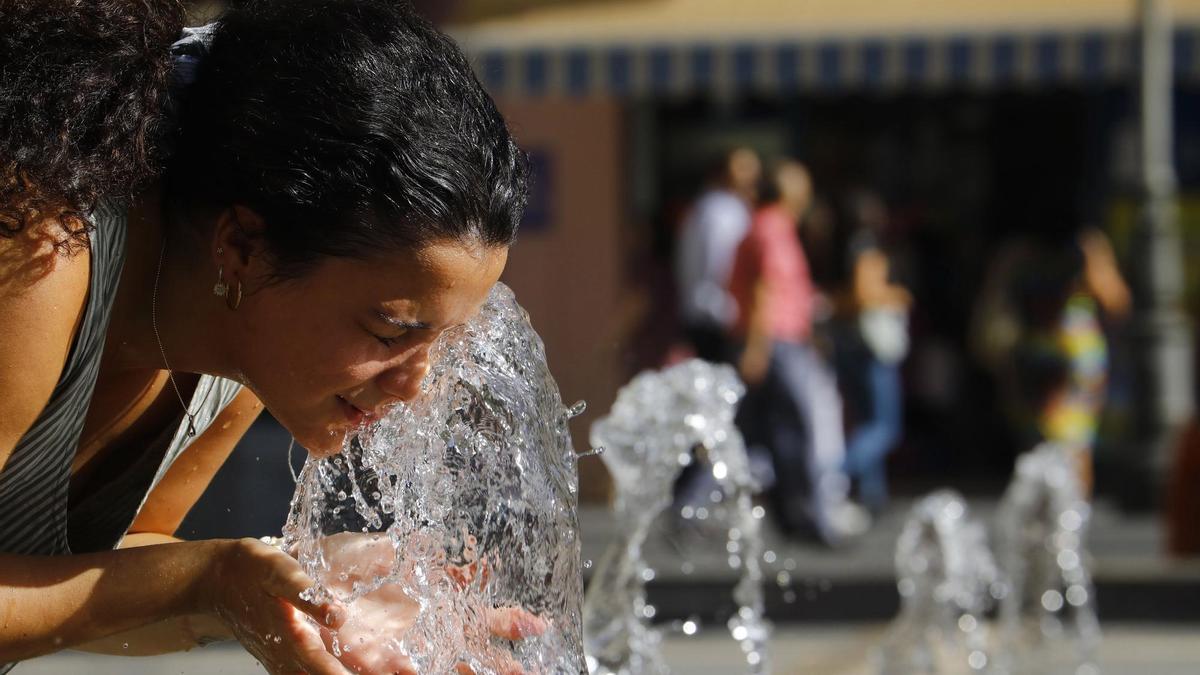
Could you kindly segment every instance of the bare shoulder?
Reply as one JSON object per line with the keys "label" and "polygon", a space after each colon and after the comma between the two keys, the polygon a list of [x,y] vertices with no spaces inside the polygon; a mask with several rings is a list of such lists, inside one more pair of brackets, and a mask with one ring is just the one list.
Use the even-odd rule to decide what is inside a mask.
{"label": "bare shoulder", "polygon": [[86,302],[91,255],[86,247],[75,246],[70,251],[55,245],[59,233],[56,227],[49,225],[0,237],[0,466],[46,404],[61,373]]}

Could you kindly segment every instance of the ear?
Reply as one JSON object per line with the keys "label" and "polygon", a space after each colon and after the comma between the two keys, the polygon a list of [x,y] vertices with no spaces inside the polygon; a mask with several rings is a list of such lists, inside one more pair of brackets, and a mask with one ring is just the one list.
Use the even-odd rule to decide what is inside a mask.
{"label": "ear", "polygon": [[263,248],[262,237],[265,227],[263,219],[251,208],[239,205],[234,205],[219,214],[212,239],[210,253],[216,265],[222,268],[225,280],[229,283],[245,282],[255,276],[250,267],[258,268],[265,262],[262,255]]}

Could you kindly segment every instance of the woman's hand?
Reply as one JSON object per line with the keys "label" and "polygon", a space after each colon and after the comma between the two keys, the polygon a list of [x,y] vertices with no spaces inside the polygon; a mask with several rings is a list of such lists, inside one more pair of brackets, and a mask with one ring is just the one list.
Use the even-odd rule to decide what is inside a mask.
{"label": "woman's hand", "polygon": [[[352,672],[368,675],[418,675],[409,657],[400,651],[401,643],[416,621],[420,607],[397,583],[385,583],[356,600],[348,608],[346,620],[336,632],[336,645],[341,663]],[[390,538],[377,534],[343,533],[326,538],[322,543],[324,559],[329,568],[328,583],[331,590],[347,594],[352,593],[356,584],[370,584],[393,573],[399,561]],[[492,635],[509,641],[541,635],[547,628],[546,621],[518,607],[487,608],[487,628]],[[468,586],[484,587],[488,577],[487,560],[477,560],[465,566],[445,566],[446,580],[466,593]],[[507,675],[520,675],[524,670],[505,650],[497,649],[486,655],[496,670]],[[322,628],[321,636],[327,649],[335,652],[334,631]],[[464,663],[456,666],[462,675],[473,675],[474,671]]]}
{"label": "woman's hand", "polygon": [[345,609],[333,603],[316,604],[302,597],[303,592],[313,586],[313,582],[302,570],[298,562],[286,553],[252,538],[222,542],[214,563],[214,571],[205,594],[210,611],[229,627],[237,640],[272,674],[345,675],[347,671],[327,649],[317,629],[306,619],[305,614],[326,629],[338,629],[346,619]]}

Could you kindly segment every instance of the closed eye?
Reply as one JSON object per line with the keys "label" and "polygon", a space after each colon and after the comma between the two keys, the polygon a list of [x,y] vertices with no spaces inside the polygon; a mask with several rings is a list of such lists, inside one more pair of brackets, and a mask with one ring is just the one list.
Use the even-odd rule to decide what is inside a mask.
{"label": "closed eye", "polygon": [[373,337],[382,344],[386,347],[391,347],[395,345],[399,340],[403,336],[388,337],[382,336],[372,333]]}

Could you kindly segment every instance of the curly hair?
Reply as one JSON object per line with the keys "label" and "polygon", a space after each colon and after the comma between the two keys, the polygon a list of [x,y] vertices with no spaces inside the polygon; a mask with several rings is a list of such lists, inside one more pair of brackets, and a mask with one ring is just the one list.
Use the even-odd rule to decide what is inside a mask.
{"label": "curly hair", "polygon": [[163,103],[171,68],[170,45],[179,36],[186,14],[179,0],[0,0],[0,236],[12,237],[39,222],[55,218],[68,234],[63,244],[86,246],[91,223],[87,217],[99,198],[131,196],[162,168],[161,140],[166,128]]}
{"label": "curly hair", "polygon": [[200,233],[213,216],[235,205],[252,208],[266,223],[261,237],[279,280],[298,277],[324,257],[370,258],[382,251],[418,247],[437,240],[472,240],[490,246],[511,244],[526,202],[527,161],[459,47],[401,0],[255,0],[233,3],[208,35],[188,77],[171,82],[171,45],[181,34],[184,14],[177,0],[0,0],[0,234],[11,236],[39,220],[55,217],[73,223],[75,236],[86,243],[87,215],[98,199],[131,195],[161,172],[165,226]]}

